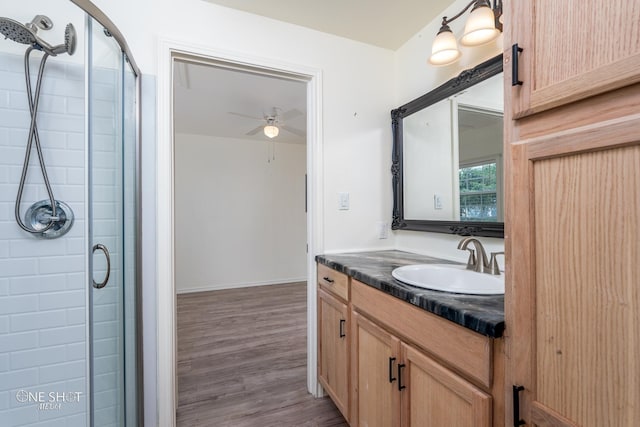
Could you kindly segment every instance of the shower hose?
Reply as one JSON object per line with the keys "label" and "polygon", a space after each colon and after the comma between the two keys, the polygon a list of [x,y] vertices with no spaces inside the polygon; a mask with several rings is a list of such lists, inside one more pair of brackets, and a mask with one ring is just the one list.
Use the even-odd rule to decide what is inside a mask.
{"label": "shower hose", "polygon": [[[31,118],[23,166],[17,195],[15,205],[15,217],[18,224],[24,231],[34,234],[40,234],[48,230],[60,219],[56,214],[56,203],[47,173],[36,123],[43,74],[49,54],[45,52],[41,60],[38,73],[35,94],[33,95],[31,84],[30,69],[30,64],[29,57],[34,48],[33,46],[26,49],[24,60],[25,74],[27,93]],[[22,220],[20,214],[20,208],[30,161],[31,152],[34,142],[39,160],[40,168],[51,205],[51,215],[48,219],[48,224],[43,228],[36,230],[26,225]]]}

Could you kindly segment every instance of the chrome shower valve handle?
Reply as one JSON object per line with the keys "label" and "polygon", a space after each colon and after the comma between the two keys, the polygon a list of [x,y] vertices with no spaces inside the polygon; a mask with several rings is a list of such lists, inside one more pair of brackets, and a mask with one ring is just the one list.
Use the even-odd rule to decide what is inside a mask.
{"label": "chrome shower valve handle", "polygon": [[72,210],[66,203],[59,201],[55,201],[56,211],[56,216],[53,215],[51,205],[49,200],[42,200],[33,204],[25,213],[25,224],[32,232],[36,237],[47,239],[59,237],[67,233],[73,224],[74,220],[74,215]]}

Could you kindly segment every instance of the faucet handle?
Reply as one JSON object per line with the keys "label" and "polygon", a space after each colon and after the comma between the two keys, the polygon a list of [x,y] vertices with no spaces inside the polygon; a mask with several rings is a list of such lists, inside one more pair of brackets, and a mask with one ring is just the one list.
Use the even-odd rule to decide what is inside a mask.
{"label": "faucet handle", "polygon": [[499,251],[501,252],[491,252],[491,253],[488,271],[490,274],[499,275],[501,274],[499,266],[497,260],[497,256],[500,255],[504,255],[504,251]]}
{"label": "faucet handle", "polygon": [[469,257],[468,259],[466,268],[470,270],[476,270],[478,265],[477,262],[478,262],[475,254],[475,250],[470,248],[465,249],[469,251]]}

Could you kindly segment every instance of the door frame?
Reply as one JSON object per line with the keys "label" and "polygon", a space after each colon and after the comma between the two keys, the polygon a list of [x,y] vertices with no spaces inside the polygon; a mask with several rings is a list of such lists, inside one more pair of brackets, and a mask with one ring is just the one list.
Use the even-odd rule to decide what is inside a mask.
{"label": "door frame", "polygon": [[158,425],[172,427],[176,422],[177,396],[176,366],[177,357],[174,231],[174,188],[173,61],[178,58],[213,64],[225,64],[229,67],[267,74],[275,74],[307,82],[307,269],[307,389],[316,397],[322,394],[317,378],[317,288],[315,254],[322,253],[324,246],[323,240],[322,193],[323,174],[322,139],[322,72],[318,69],[243,53],[218,50],[179,41],[165,39],[159,41],[158,64],[157,155],[156,244],[157,304],[157,393]]}

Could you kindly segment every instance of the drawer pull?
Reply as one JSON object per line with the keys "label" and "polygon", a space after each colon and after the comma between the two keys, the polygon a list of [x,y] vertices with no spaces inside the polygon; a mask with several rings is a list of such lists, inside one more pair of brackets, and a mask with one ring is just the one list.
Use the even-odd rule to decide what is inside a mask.
{"label": "drawer pull", "polygon": [[398,390],[401,391],[406,388],[406,386],[402,384],[402,369],[407,365],[403,364],[399,364],[398,367]]}
{"label": "drawer pull", "polygon": [[328,283],[333,284],[335,281],[332,279],[328,277],[323,277],[324,278],[322,279]]}
{"label": "drawer pull", "polygon": [[389,382],[392,383],[398,378],[393,377],[393,365],[396,360],[396,358],[394,357],[390,357],[389,360]]}
{"label": "drawer pull", "polygon": [[344,326],[346,321],[343,319],[341,319],[339,323],[339,337],[342,338],[346,336],[344,332]]}

